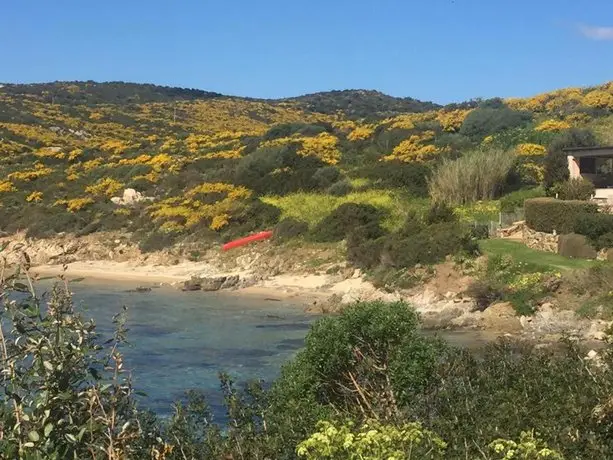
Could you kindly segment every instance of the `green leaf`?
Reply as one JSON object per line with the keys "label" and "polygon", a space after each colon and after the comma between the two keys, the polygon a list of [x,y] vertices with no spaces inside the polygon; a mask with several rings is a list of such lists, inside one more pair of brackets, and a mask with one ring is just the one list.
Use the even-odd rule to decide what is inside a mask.
{"label": "green leaf", "polygon": [[23,446],[27,448],[29,448],[34,447],[34,443],[32,442],[25,442]]}
{"label": "green leaf", "polygon": [[66,434],[65,436],[68,441],[75,443],[77,442],[77,440],[75,436],[71,434]]}
{"label": "green leaf", "polygon": [[77,437],[79,441],[81,441],[86,431],[87,427],[83,427],[80,431]]}
{"label": "green leaf", "polygon": [[10,242],[4,242],[0,247],[0,252],[2,252],[8,247],[9,243]]}
{"label": "green leaf", "polygon": [[44,436],[48,438],[54,427],[53,428],[53,424],[49,423],[44,427]]}
{"label": "green leaf", "polygon": [[39,434],[35,431],[33,430],[34,431],[30,431],[28,434],[29,439],[34,442],[38,442],[40,439],[40,438]]}
{"label": "green leaf", "polygon": [[47,370],[52,371],[53,371],[53,365],[48,361],[43,361],[43,365]]}

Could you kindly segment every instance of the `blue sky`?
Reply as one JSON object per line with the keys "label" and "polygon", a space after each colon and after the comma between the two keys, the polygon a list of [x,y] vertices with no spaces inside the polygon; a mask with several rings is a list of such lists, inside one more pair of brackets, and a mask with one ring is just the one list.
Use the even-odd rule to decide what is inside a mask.
{"label": "blue sky", "polygon": [[228,94],[257,97],[284,97],[325,90],[355,88],[376,89],[395,96],[407,96],[444,103],[477,97],[526,96],[561,87],[593,85],[613,79],[613,2],[609,0],[307,0],[218,0],[214,1],[110,0],[97,2],[56,0],[1,0],[0,5],[0,82],[35,82],[59,80],[120,80],[199,88]]}

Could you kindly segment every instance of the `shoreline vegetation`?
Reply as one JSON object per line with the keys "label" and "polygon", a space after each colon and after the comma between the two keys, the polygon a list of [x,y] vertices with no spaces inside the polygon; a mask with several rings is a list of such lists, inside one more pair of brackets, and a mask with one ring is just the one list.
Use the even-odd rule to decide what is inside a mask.
{"label": "shoreline vegetation", "polygon": [[234,382],[230,375],[220,374],[220,389],[228,416],[223,420],[213,418],[204,395],[194,389],[174,405],[170,418],[159,418],[137,402],[129,371],[124,365],[122,346],[129,337],[124,315],[114,316],[115,332],[109,340],[96,334],[95,325],[75,311],[68,284],[59,283],[45,299],[37,297],[25,266],[20,271],[28,283],[22,284],[16,276],[0,276],[2,345],[0,352],[6,370],[0,377],[6,392],[0,400],[0,421],[7,432],[0,440],[0,451],[6,458],[43,459],[83,458],[172,460],[209,458],[230,459],[305,459],[398,458],[449,459],[482,458],[489,460],[523,458],[528,460],[606,458],[611,454],[610,432],[613,355],[610,344],[585,356],[574,341],[561,340],[556,347],[536,347],[528,343],[502,339],[485,346],[474,355],[438,338],[420,335],[418,313],[404,302],[356,302],[336,316],[326,316],[313,323],[302,350],[282,369],[280,377],[266,387],[260,382]]}

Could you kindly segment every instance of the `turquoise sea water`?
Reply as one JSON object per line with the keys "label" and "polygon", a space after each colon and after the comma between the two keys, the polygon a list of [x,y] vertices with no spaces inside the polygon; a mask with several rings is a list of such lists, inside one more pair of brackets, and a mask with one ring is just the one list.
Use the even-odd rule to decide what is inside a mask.
{"label": "turquoise sea water", "polygon": [[[222,293],[184,292],[171,288],[155,288],[146,293],[131,292],[137,285],[133,283],[111,283],[86,280],[80,283],[71,283],[70,288],[74,295],[75,309],[87,318],[93,318],[103,339],[112,337],[113,330],[112,317],[127,307],[129,345],[123,348],[126,366],[132,373],[135,389],[147,393],[140,405],[163,415],[169,415],[173,402],[184,398],[187,390],[195,389],[204,392],[215,415],[222,419],[224,414],[219,387],[218,372],[228,372],[239,384],[258,378],[270,383],[278,374],[282,365],[301,348],[311,323],[318,317],[304,312],[300,306],[286,301],[271,301],[263,298]],[[475,347],[487,340],[473,332],[446,332],[441,335],[455,345]],[[51,281],[40,282],[39,289],[49,289]]]}
{"label": "turquoise sea water", "polygon": [[302,345],[310,324],[316,317],[304,313],[299,306],[260,298],[201,292],[183,292],[169,288],[158,288],[146,293],[126,292],[135,285],[113,285],[87,282],[71,284],[77,310],[96,321],[98,332],[107,338],[113,333],[112,316],[121,311],[123,305],[128,307],[128,339],[131,345],[123,349],[127,368],[132,371],[135,388],[148,394],[141,404],[160,414],[169,414],[173,402],[184,397],[186,389],[204,390],[215,413],[221,411],[218,372],[228,372],[238,383],[260,378],[270,383],[277,375],[283,362],[291,358]]}

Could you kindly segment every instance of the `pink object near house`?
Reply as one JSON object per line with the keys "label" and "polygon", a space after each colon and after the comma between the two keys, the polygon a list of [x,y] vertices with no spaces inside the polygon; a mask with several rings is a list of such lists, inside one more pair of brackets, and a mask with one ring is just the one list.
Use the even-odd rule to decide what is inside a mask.
{"label": "pink object near house", "polygon": [[596,188],[593,199],[604,205],[613,205],[613,146],[603,146],[601,147],[592,147],[570,148],[564,150],[567,155],[569,173],[571,179],[576,178],[584,178],[593,182]]}

